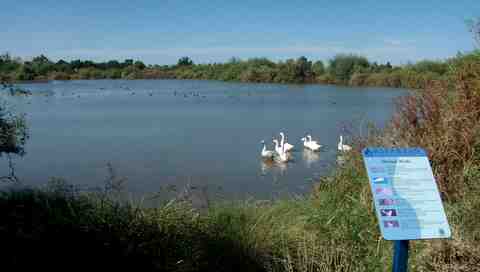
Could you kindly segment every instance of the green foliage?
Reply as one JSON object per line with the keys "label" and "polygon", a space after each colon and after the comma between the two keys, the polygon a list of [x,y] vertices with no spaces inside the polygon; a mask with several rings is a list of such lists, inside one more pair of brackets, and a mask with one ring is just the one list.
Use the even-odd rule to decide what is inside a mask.
{"label": "green foliage", "polygon": [[177,66],[190,66],[194,64],[192,60],[188,57],[185,56],[185,57],[180,58],[177,63]]}
{"label": "green foliage", "polygon": [[204,79],[228,81],[257,82],[286,83],[316,83],[339,84],[361,86],[375,86],[398,87],[414,89],[423,89],[430,81],[443,79],[449,71],[455,58],[445,61],[431,61],[425,60],[417,63],[394,67],[388,62],[384,64],[371,63],[364,57],[351,54],[340,54],[331,59],[327,68],[321,60],[313,61],[303,56],[296,59],[287,59],[286,61],[274,62],[265,58],[255,58],[244,60],[237,58],[232,58],[225,63],[201,64],[195,65],[189,57],[181,57],[176,65],[155,65],[147,66],[139,60],[127,59],[122,62],[112,60],[105,62],[95,62],[87,60],[73,60],[69,62],[62,60],[53,62],[43,55],[34,58],[30,61],[23,62],[17,58],[12,58],[9,54],[5,54],[0,57],[0,77],[12,80],[42,80],[55,79],[59,80],[78,79],[100,79],[104,78],[113,79],[169,78],[186,79]]}
{"label": "green foliage", "polygon": [[369,68],[370,64],[368,60],[364,57],[359,56],[351,54],[349,55],[340,54],[335,56],[334,58],[330,60],[329,66],[329,70],[330,74],[334,76],[336,81],[344,84],[348,82],[354,73],[360,73],[365,71]]}
{"label": "green foliage", "polygon": [[17,116],[7,113],[6,113],[4,109],[0,109],[0,154],[7,153],[24,154],[24,147],[26,140],[28,136],[26,128],[25,120],[23,116]]}
{"label": "green foliage", "polygon": [[134,63],[134,67],[137,69],[142,70],[146,68],[146,66],[143,62],[139,61],[137,61]]}
{"label": "green foliage", "polygon": [[320,76],[324,74],[325,72],[325,68],[323,62],[319,60],[320,61],[315,61],[312,66],[312,71],[315,75],[316,76]]}

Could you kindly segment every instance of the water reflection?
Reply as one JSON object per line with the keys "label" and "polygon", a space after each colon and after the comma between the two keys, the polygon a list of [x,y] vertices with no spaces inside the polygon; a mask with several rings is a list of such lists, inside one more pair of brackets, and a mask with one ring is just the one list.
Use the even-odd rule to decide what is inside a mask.
{"label": "water reflection", "polygon": [[340,154],[336,156],[338,157],[337,158],[336,161],[338,165],[343,165],[345,162],[345,156]]}
{"label": "water reflection", "polygon": [[318,153],[308,149],[305,149],[302,154],[303,159],[307,168],[311,168],[313,164],[319,160],[320,159],[320,155]]}
{"label": "water reflection", "polygon": [[263,176],[265,176],[271,173],[275,176],[273,177],[280,175],[280,176],[284,176],[287,170],[287,163],[283,162],[277,162],[273,160],[260,160],[260,164],[261,174]]}

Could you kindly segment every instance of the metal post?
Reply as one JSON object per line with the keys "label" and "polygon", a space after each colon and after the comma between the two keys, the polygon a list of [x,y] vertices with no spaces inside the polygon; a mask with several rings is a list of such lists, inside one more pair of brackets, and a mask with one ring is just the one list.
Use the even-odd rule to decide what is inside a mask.
{"label": "metal post", "polygon": [[393,268],[393,272],[406,272],[408,267],[408,258],[409,244],[409,240],[398,240],[394,242],[394,251]]}

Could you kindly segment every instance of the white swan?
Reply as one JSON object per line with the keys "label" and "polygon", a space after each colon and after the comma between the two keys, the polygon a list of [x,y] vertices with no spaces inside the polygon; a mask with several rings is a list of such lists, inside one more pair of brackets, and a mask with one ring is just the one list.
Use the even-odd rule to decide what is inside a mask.
{"label": "white swan", "polygon": [[280,144],[279,143],[277,139],[273,139],[273,141],[275,144],[275,150],[277,154],[278,155],[274,157],[276,161],[281,162],[286,162],[290,159],[284,147]]}
{"label": "white swan", "polygon": [[262,142],[263,146],[261,153],[262,158],[268,159],[272,159],[274,156],[274,151],[270,150],[268,150],[266,149],[266,145],[264,141],[262,139],[261,144]]}
{"label": "white swan", "polygon": [[281,140],[281,146],[285,148],[283,149],[287,152],[291,151],[294,147],[294,146],[288,143],[287,143],[285,138],[286,138],[283,132],[280,132]]}
{"label": "white swan", "polygon": [[312,148],[311,149],[315,151],[321,148],[323,146],[321,145],[316,141],[313,141],[312,138],[313,137],[309,134],[305,137],[307,137],[309,144]]}
{"label": "white swan", "polygon": [[340,140],[338,144],[338,147],[337,147],[339,151],[344,152],[350,151],[352,148],[351,146],[344,144],[343,143],[343,137],[344,136],[340,135]]}
{"label": "white swan", "polygon": [[322,147],[316,141],[312,141],[307,138],[308,137],[304,137],[300,139],[303,141],[304,147],[313,151],[317,151]]}
{"label": "white swan", "polygon": [[277,139],[274,139],[272,140],[274,144],[274,149],[277,154],[280,154],[282,152],[282,148]]}
{"label": "white swan", "polygon": [[317,141],[313,141],[312,138],[313,137],[309,134],[307,134],[306,137],[309,142],[317,144],[319,143]]}

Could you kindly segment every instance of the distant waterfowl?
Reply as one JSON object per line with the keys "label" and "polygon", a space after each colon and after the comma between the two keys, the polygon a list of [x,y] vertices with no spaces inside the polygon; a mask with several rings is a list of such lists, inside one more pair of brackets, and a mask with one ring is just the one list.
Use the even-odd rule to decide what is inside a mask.
{"label": "distant waterfowl", "polygon": [[343,137],[344,136],[340,135],[340,140],[338,144],[338,147],[337,147],[339,151],[343,152],[347,152],[351,150],[352,148],[351,146],[344,144],[343,143]]}
{"label": "distant waterfowl", "polygon": [[262,158],[267,159],[273,159],[273,158],[275,154],[275,152],[271,150],[267,150],[266,146],[265,141],[262,140],[261,142],[263,146],[261,153]]}
{"label": "distant waterfowl", "polygon": [[285,152],[287,152],[291,151],[294,147],[294,146],[290,144],[287,141],[286,143],[286,138],[283,132],[280,132],[281,140],[281,141],[280,145],[284,148]]}

